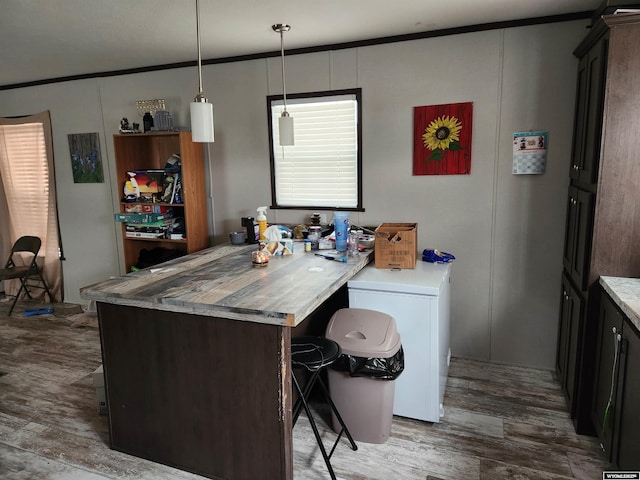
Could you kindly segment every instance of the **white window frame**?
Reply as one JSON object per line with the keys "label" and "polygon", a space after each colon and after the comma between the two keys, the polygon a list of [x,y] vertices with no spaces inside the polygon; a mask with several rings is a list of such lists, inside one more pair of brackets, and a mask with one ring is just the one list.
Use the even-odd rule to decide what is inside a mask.
{"label": "white window frame", "polygon": [[[362,109],[361,88],[287,95],[287,109],[294,122],[295,146],[279,146],[278,120],[283,109],[283,95],[267,96],[270,149],[272,200],[272,208],[326,210],[344,210],[363,211],[362,198],[362,135],[361,116]],[[332,122],[316,123],[323,110],[328,110]],[[340,125],[339,120],[342,116],[352,123]],[[331,131],[328,137],[325,132],[328,127]],[[318,105],[317,111],[313,107],[314,103]]]}

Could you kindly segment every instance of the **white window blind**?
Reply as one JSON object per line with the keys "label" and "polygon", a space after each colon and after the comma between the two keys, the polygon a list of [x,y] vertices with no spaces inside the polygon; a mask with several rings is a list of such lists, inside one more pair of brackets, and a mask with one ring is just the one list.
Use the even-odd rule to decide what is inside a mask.
{"label": "white window blind", "polygon": [[354,208],[358,206],[358,108],[356,95],[351,94],[322,97],[287,100],[287,110],[294,119],[295,145],[280,147],[279,142],[278,120],[283,110],[283,101],[275,101],[271,103],[275,195],[276,205],[286,207],[313,207]]}
{"label": "white window blind", "polygon": [[13,230],[18,236],[27,235],[39,236],[44,243],[47,238],[47,220],[49,212],[49,175],[43,126],[39,122],[14,125],[0,125],[0,173],[11,214],[10,214]]}

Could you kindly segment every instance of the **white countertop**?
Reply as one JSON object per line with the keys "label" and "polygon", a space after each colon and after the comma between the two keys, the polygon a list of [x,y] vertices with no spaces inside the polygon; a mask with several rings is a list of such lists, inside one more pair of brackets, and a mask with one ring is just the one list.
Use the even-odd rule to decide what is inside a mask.
{"label": "white countertop", "polygon": [[604,289],[635,326],[640,331],[640,278],[630,278],[602,276],[600,282]]}

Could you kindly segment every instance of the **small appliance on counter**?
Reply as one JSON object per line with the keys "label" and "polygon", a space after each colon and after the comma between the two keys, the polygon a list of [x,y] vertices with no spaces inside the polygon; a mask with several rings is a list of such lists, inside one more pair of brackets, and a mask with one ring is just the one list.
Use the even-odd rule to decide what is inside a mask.
{"label": "small appliance on counter", "polygon": [[254,244],[258,243],[259,239],[259,232],[258,225],[254,218],[255,217],[242,217],[241,220],[242,230],[246,231],[246,235],[245,242],[248,244]]}

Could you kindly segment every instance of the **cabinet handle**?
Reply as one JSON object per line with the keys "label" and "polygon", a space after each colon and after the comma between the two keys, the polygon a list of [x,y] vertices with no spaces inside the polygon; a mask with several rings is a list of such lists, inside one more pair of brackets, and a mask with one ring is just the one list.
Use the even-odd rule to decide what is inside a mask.
{"label": "cabinet handle", "polygon": [[620,345],[622,339],[622,335],[617,332],[617,328],[614,326],[612,329],[614,345],[614,359],[611,374],[611,382],[610,393],[603,417],[603,430],[605,430],[607,425],[610,420],[611,410],[613,399],[614,390],[615,384],[615,375],[618,361]]}

